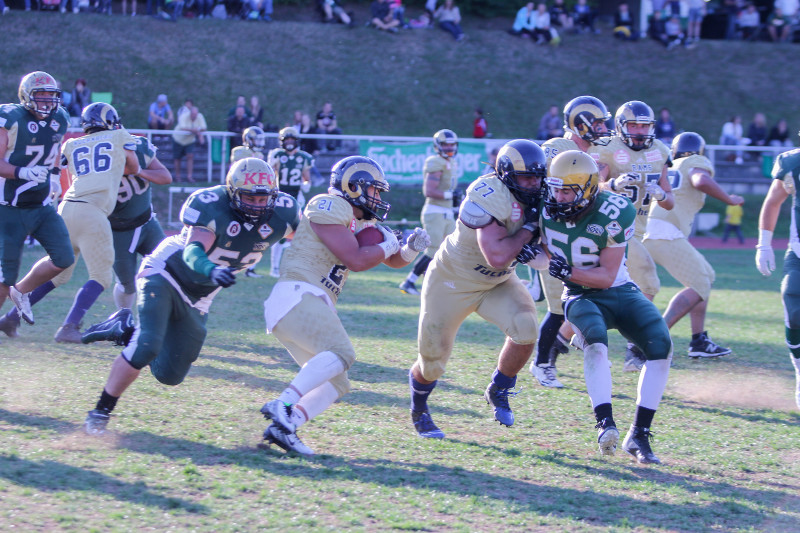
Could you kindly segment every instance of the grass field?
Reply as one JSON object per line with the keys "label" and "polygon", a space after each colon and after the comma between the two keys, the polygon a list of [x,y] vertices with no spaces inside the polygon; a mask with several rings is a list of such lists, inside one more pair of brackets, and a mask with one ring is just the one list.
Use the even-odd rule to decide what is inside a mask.
{"label": "grass field", "polygon": [[[262,303],[273,283],[272,278],[244,279],[218,296],[209,319],[209,338],[187,381],[176,387],[161,386],[146,371],[121,400],[106,436],[91,439],[80,432],[82,420],[100,393],[116,350],[110,346],[56,345],[51,339],[85,274],[82,263],[70,285],[59,289],[35,308],[37,324],[22,327],[19,339],[2,338],[0,376],[0,531],[319,531],[326,530],[499,531],[800,531],[800,417],[793,404],[793,376],[784,344],[778,274],[763,279],[754,269],[752,251],[718,250],[705,252],[719,274],[707,322],[713,339],[734,349],[732,355],[718,360],[694,361],[685,356],[689,332],[685,320],[673,329],[676,355],[666,394],[654,424],[654,448],[665,464],[658,467],[639,466],[623,453],[605,460],[596,453],[594,422],[583,382],[579,351],[560,358],[562,390],[542,389],[526,371],[518,381],[523,391],[512,401],[518,424],[508,429],[495,423],[482,397],[503,338],[495,328],[472,317],[462,326],[448,371],[430,400],[433,415],[448,437],[444,442],[417,438],[409,421],[407,369],[415,358],[418,300],[395,289],[403,274],[386,268],[351,275],[338,309],[360,357],[350,372],[354,391],[299,432],[318,456],[301,458],[256,448],[266,423],[257,410],[292,378],[297,368],[277,341],[263,332]],[[629,425],[635,404],[637,375],[622,372],[622,341],[611,333],[616,418],[621,427]],[[111,296],[105,293],[86,318],[88,322],[104,318],[111,310]],[[662,309],[678,287],[664,276],[664,286],[655,303]],[[42,253],[37,249],[24,254],[28,265]]]}

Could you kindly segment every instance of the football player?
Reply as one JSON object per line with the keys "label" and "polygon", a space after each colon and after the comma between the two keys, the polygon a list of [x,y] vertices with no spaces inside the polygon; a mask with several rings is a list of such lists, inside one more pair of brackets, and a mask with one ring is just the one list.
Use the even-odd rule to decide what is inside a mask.
{"label": "football player", "polygon": [[219,291],[234,284],[237,273],[258,262],[268,247],[296,229],[299,219],[299,208],[291,196],[280,193],[274,171],[265,161],[257,158],[245,158],[235,163],[227,173],[226,184],[197,190],[184,203],[180,216],[184,226],[181,233],[167,238],[143,261],[138,274],[137,301],[140,322],[128,344],[112,363],[111,372],[95,408],[89,412],[83,428],[89,434],[100,434],[105,432],[110,416],[123,392],[138,378],[142,369],[147,366],[158,381],[167,385],[176,385],[182,382],[200,353],[207,333],[205,326],[212,301]]}
{"label": "football player", "polygon": [[772,239],[781,205],[791,194],[792,198],[792,212],[789,245],[785,255],[783,269],[784,275],[781,285],[785,322],[785,339],[790,352],[790,359],[795,371],[796,381],[795,398],[798,409],[800,409],[800,241],[798,227],[800,219],[796,214],[798,210],[797,190],[800,185],[800,149],[794,149],[777,155],[772,171],[773,181],[762,205],[759,220],[759,238],[756,250],[756,266],[763,276],[769,276],[775,268],[775,258],[772,246]]}
{"label": "football player", "polygon": [[499,150],[495,173],[479,177],[468,187],[455,230],[445,240],[433,259],[423,284],[418,334],[418,358],[409,371],[412,421],[420,437],[443,438],[444,434],[431,419],[427,400],[445,370],[458,329],[464,320],[473,313],[498,326],[507,336],[498,358],[498,364],[484,395],[494,412],[494,418],[503,425],[513,426],[514,415],[509,405],[518,372],[527,364],[537,337],[537,319],[535,305],[525,286],[515,273],[516,257],[536,234],[542,182],[545,176],[545,154],[537,144],[528,140],[518,139],[507,143]]}
{"label": "football player", "polygon": [[658,204],[653,205],[650,211],[643,242],[654,261],[666,268],[669,273],[684,286],[670,301],[663,316],[669,329],[685,315],[690,315],[692,337],[688,352],[690,358],[727,356],[732,350],[718,345],[711,340],[704,328],[707,305],[715,275],[713,268],[688,240],[695,215],[703,206],[707,194],[729,205],[741,205],[745,200],[740,196],[727,194],[713,178],[714,170],[712,163],[704,156],[705,140],[695,132],[683,132],[673,139],[671,156],[674,167],[668,172],[676,204],[672,210],[666,210]]}
{"label": "football player", "polygon": [[591,156],[581,151],[564,151],[552,160],[546,182],[549,190],[542,219],[543,240],[550,256],[549,274],[565,282],[565,317],[573,326],[584,354],[584,371],[587,390],[592,402],[598,430],[598,445],[602,455],[614,455],[619,438],[612,411],[612,384],[608,356],[608,329],[615,328],[627,339],[641,348],[647,360],[641,371],[638,388],[637,407],[633,423],[623,443],[623,448],[641,463],[660,463],[650,446],[650,426],[666,385],[672,354],[672,344],[667,326],[654,305],[631,280],[625,264],[626,245],[635,233],[636,208],[625,198],[606,190],[598,191],[598,167]]}
{"label": "football player", "polygon": [[[87,135],[67,140],[63,145],[60,165],[68,170],[71,184],[58,208],[58,212],[67,226],[72,249],[76,259],[82,254],[89,273],[89,279],[79,290],[63,323],[54,336],[56,342],[81,343],[80,324],[85,314],[105,289],[111,285],[114,256],[113,241],[108,217],[115,205],[121,179],[124,173],[138,173],[141,169],[135,153],[135,141],[127,131],[121,128],[118,114],[111,104],[97,102],[84,108],[81,115],[81,127]],[[37,289],[39,299],[54,289],[70,280],[75,267],[75,263]]]}
{"label": "football player", "polygon": [[[300,149],[300,135],[295,127],[286,127],[279,131],[279,147],[275,148],[269,152],[267,160],[273,167],[279,180],[281,191],[287,193],[296,198],[301,207],[305,205],[304,193],[309,193],[311,186],[311,169],[314,165],[314,158],[308,153]],[[290,239],[284,242],[275,244],[271,249],[271,264],[270,275],[278,278],[280,274],[279,267],[282,254],[291,244]]]}
{"label": "football player", "polygon": [[302,369],[277,399],[267,402],[260,411],[274,422],[263,432],[265,441],[289,451],[310,455],[314,452],[297,437],[296,429],[323,412],[351,389],[347,374],[357,355],[336,311],[335,306],[350,271],[364,271],[383,263],[393,268],[402,268],[415,259],[418,253],[428,247],[431,241],[423,229],[417,228],[402,247],[392,231],[377,225],[384,236],[383,243],[360,246],[354,234],[369,226],[374,226],[385,219],[391,205],[381,198],[390,189],[383,170],[374,160],[359,155],[341,159],[333,168],[328,193],[314,196],[306,207],[291,248],[286,252],[279,279],[264,304],[267,332],[276,336]]}
{"label": "football player", "polygon": [[243,145],[235,147],[231,150],[230,160],[232,164],[242,159],[250,157],[254,157],[265,160],[265,134],[262,128],[256,126],[252,126],[245,129],[242,133],[242,139]]}
{"label": "football player", "polygon": [[[607,146],[593,146],[588,152],[605,167],[599,167],[604,180],[601,186],[628,198],[636,209],[636,229],[634,238],[628,242],[627,261],[631,277],[651,302],[661,287],[655,264],[642,243],[649,210],[656,203],[668,211],[675,205],[668,178],[668,168],[671,164],[669,148],[661,141],[655,138],[655,119],[653,111],[646,103],[639,101],[629,101],[620,106],[615,115],[615,134]],[[628,343],[623,370],[638,373],[645,361],[640,351],[633,343]]]}
{"label": "football player", "polygon": [[[561,281],[549,275],[548,271],[541,271],[540,276],[541,284],[548,307],[548,312],[540,326],[536,360],[531,362],[530,371],[540,384],[545,387],[562,388],[562,383],[557,379],[556,363],[558,356],[568,352],[568,341],[573,333],[569,324],[564,321],[563,304],[561,298],[564,287]],[[603,102],[593,96],[579,96],[568,102],[563,109],[565,136],[549,139],[542,145],[548,164],[558,154],[567,150],[579,150],[585,152],[594,146],[605,146],[610,142],[612,135],[607,126],[611,116]],[[530,268],[530,280],[537,274]]]}
{"label": "football player", "polygon": [[426,271],[433,257],[445,238],[455,230],[455,218],[453,210],[453,196],[458,194],[456,190],[457,182],[457,168],[458,136],[450,129],[441,129],[433,135],[433,145],[436,153],[426,158],[423,169],[423,193],[425,201],[421,214],[422,225],[431,238],[431,245],[417,260],[412,270],[399,286],[402,292],[413,295],[420,295],[415,283]]}
{"label": "football player", "polygon": [[134,136],[136,144],[135,152],[142,170],[137,174],[127,174],[123,176],[114,210],[109,217],[114,245],[114,263],[113,267],[116,278],[113,296],[117,311],[104,321],[87,328],[82,337],[82,342],[87,343],[103,340],[112,340],[123,345],[125,341],[118,336],[127,331],[132,323],[132,308],[135,301],[135,281],[137,262],[137,255],[145,256],[151,253],[166,236],[157,219],[151,203],[152,190],[151,184],[166,185],[172,182],[172,177],[169,171],[157,157],[157,149],[146,137]]}
{"label": "football player", "polygon": [[[20,103],[0,105],[0,185],[2,192],[0,199],[0,226],[4,227],[0,235],[0,308],[9,295],[27,323],[34,323],[31,306],[41,295],[29,293],[75,262],[66,226],[52,205],[51,186],[55,188],[59,180],[58,167],[61,142],[68,127],[69,115],[60,105],[61,92],[54,78],[45,72],[37,71],[25,75],[20,82],[18,94]],[[24,242],[29,234],[42,244],[48,256],[36,263],[22,280],[17,281]],[[3,319],[0,328],[7,336],[16,337],[18,323]]]}

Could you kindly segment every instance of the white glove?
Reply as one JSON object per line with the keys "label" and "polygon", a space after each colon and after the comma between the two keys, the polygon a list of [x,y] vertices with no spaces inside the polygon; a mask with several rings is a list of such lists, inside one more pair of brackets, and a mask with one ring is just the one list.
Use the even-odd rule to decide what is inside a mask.
{"label": "white glove", "polygon": [[612,191],[616,192],[622,189],[626,186],[638,180],[639,178],[638,174],[632,173],[628,173],[619,176],[610,180],[609,185]]}
{"label": "white glove", "polygon": [[659,186],[657,182],[650,182],[646,184],[645,190],[648,195],[656,201],[663,201],[666,197],[666,192]]}
{"label": "white glove", "polygon": [[775,257],[774,252],[771,246],[771,242],[773,233],[772,231],[762,229],[760,232],[758,245],[756,247],[756,266],[760,273],[765,276],[770,276],[772,271],[775,269]]}
{"label": "white glove", "polygon": [[62,188],[60,180],[60,173],[56,173],[54,174],[50,174],[50,187],[51,195],[54,199],[60,197],[63,189]]}
{"label": "white glove", "polygon": [[50,168],[45,166],[34,166],[32,167],[20,167],[17,176],[20,179],[28,181],[34,181],[37,183],[43,183],[50,179]]}
{"label": "white glove", "polygon": [[309,181],[303,181],[301,184],[300,189],[303,193],[307,193],[310,191],[311,187],[311,182]]}
{"label": "white glove", "polygon": [[417,227],[414,231],[408,238],[405,245],[402,246],[400,250],[401,256],[405,262],[410,262],[415,259],[419,252],[423,251],[429,247],[431,243],[430,237],[424,229]]}
{"label": "white glove", "polygon": [[396,236],[392,231],[380,225],[375,226],[381,231],[384,236],[384,241],[377,245],[382,248],[386,260],[400,250],[400,245]]}

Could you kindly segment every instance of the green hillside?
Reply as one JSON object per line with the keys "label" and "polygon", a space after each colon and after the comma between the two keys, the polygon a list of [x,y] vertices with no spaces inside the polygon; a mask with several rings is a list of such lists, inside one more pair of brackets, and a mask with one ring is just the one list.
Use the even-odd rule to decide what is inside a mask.
{"label": "green hillside", "polygon": [[186,96],[193,98],[213,129],[224,129],[224,118],[238,94],[260,96],[267,121],[283,125],[297,108],[314,114],[325,99],[331,99],[345,133],[369,134],[428,135],[442,127],[450,127],[462,136],[471,136],[472,111],[478,104],[484,108],[494,137],[534,137],[540,117],[551,103],[559,105],[580,93],[600,96],[612,110],[626,100],[644,99],[656,110],[664,105],[672,109],[678,128],[698,131],[715,144],[723,123],[733,114],[741,114],[746,128],[756,110],[766,112],[769,124],[784,116],[794,131],[800,126],[800,111],[791,95],[796,90],[794,81],[799,49],[797,45],[704,40],[696,49],[669,51],[651,41],[624,44],[613,39],[607,26],[601,35],[567,35],[558,48],[540,46],[505,33],[503,20],[471,19],[463,23],[469,39],[457,44],[441,30],[407,30],[393,36],[359,25],[354,29],[314,22],[304,7],[304,20],[266,23],[225,20],[182,20],[177,24],[140,16],[132,18],[13,11],[2,18],[4,53],[0,91],[0,101],[15,101],[19,77],[37,68],[49,71],[70,89],[75,78],[86,77],[92,90],[113,92],[115,104],[128,127],[144,127],[147,108],[159,93],[166,92],[176,108]]}

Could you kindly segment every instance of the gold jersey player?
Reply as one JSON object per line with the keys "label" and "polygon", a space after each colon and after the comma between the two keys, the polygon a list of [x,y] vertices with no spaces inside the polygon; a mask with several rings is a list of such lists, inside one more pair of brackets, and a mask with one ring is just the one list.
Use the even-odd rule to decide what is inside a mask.
{"label": "gold jersey player", "polygon": [[405,294],[420,295],[415,283],[426,271],[430,262],[446,237],[455,230],[455,218],[453,210],[454,195],[458,195],[456,188],[457,184],[457,163],[455,158],[458,150],[458,139],[455,133],[447,128],[434,133],[433,144],[436,154],[429,156],[425,161],[423,171],[424,176],[423,189],[425,200],[421,215],[423,227],[431,238],[431,245],[419,258],[405,280],[398,286]]}
{"label": "gold jersey player", "polygon": [[744,201],[741,196],[727,194],[714,180],[714,169],[710,160],[704,156],[705,140],[695,132],[684,132],[673,138],[672,153],[673,166],[669,173],[675,204],[672,210],[667,210],[656,204],[651,209],[643,242],[654,261],[667,269],[670,274],[685,287],[670,300],[663,317],[670,328],[685,315],[690,315],[692,337],[688,352],[689,357],[717,357],[729,354],[732,350],[718,345],[712,341],[705,330],[705,317],[715,273],[712,267],[698,251],[689,242],[692,221],[703,206],[707,194],[729,205],[741,205]]}
{"label": "gold jersey player", "polygon": [[[669,147],[655,137],[655,119],[653,111],[646,103],[639,101],[629,101],[620,106],[615,115],[615,135],[607,146],[591,148],[588,152],[603,166],[600,170],[605,179],[602,186],[628,198],[636,209],[635,237],[628,242],[627,263],[631,277],[651,302],[661,287],[655,264],[642,242],[650,209],[656,203],[666,210],[673,209],[674,199],[668,177],[668,168],[671,164]],[[633,343],[628,343],[623,370],[634,372],[639,371],[645,360],[641,352]]]}
{"label": "gold jersey player", "polygon": [[[551,276],[545,269],[539,273],[542,288],[547,304],[548,312],[540,325],[536,358],[531,362],[530,371],[542,386],[556,388],[564,387],[557,377],[556,362],[559,355],[568,352],[568,340],[572,334],[572,330],[564,320],[563,303],[561,299],[564,286],[560,280]],[[579,96],[568,102],[563,109],[565,135],[547,140],[542,146],[549,165],[553,158],[562,152],[569,150],[579,150],[585,152],[595,146],[606,146],[613,136],[606,125],[612,118],[603,101],[591,96]],[[537,275],[531,268],[530,279]]]}
{"label": "gold jersey player", "polygon": [[347,371],[356,359],[355,350],[336,312],[335,305],[351,271],[364,271],[383,263],[394,268],[406,267],[431,242],[423,229],[417,228],[402,247],[393,232],[377,224],[385,239],[378,244],[360,246],[355,234],[384,220],[391,206],[381,196],[390,189],[382,169],[372,158],[352,156],[341,160],[333,167],[328,193],[315,196],[308,202],[291,246],[285,253],[281,267],[281,274],[264,306],[267,331],[278,338],[302,369],[277,399],[267,402],[260,411],[273,422],[264,432],[264,440],[286,450],[308,455],[314,452],[297,437],[296,429],[323,412],[350,389]]}
{"label": "gold jersey player", "polygon": [[537,234],[541,186],[545,175],[545,156],[541,148],[532,141],[519,139],[506,143],[498,153],[495,172],[480,177],[468,187],[454,232],[447,237],[433,259],[423,284],[418,334],[418,356],[409,373],[411,396],[411,419],[420,437],[443,438],[445,434],[433,423],[428,406],[428,398],[445,371],[459,327],[470,314],[475,313],[487,321],[498,326],[506,338],[498,358],[498,365],[483,396],[493,409],[495,420],[506,426],[514,425],[514,415],[509,404],[517,374],[527,364],[537,338],[537,319],[535,305],[524,284],[515,273],[518,254]]}

